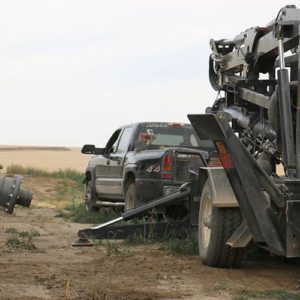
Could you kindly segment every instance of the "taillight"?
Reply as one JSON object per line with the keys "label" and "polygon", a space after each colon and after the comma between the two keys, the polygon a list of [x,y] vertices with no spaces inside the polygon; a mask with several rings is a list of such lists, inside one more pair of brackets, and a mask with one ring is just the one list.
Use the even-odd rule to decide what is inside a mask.
{"label": "taillight", "polygon": [[221,141],[215,141],[215,144],[222,164],[225,169],[230,169],[234,168],[233,162],[232,162],[230,154],[227,149],[225,143]]}
{"label": "taillight", "polygon": [[161,172],[161,177],[164,179],[172,179],[173,177],[173,156],[171,154],[167,154],[163,157],[162,161]]}

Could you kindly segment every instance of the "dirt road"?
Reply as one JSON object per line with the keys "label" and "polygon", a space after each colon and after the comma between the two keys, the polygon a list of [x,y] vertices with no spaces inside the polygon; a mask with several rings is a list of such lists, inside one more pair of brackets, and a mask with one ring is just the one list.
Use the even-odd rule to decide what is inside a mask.
{"label": "dirt road", "polygon": [[[69,222],[57,217],[57,210],[42,202],[44,193],[51,192],[51,184],[56,185],[55,181],[48,183],[48,187],[41,190],[47,179],[35,179],[36,186],[32,186],[36,196],[30,209],[15,209],[15,215],[11,216],[1,213],[0,240],[1,251],[0,272],[0,299],[179,299],[251,299],[251,291],[269,290],[268,296],[273,290],[283,290],[284,296],[288,292],[297,293],[300,283],[300,264],[272,263],[257,262],[244,264],[242,269],[227,270],[210,268],[202,265],[197,256],[181,256],[164,250],[160,250],[158,245],[145,245],[133,246],[122,244],[109,244],[107,240],[96,246],[85,248],[75,248],[70,246],[70,242],[76,239],[77,229],[87,226]],[[290,299],[275,297],[271,299]]]}

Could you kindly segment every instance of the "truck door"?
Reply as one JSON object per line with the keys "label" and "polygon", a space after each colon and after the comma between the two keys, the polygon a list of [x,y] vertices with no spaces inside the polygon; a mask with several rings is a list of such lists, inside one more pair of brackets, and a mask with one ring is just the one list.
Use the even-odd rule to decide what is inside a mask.
{"label": "truck door", "polygon": [[109,153],[112,153],[116,151],[117,147],[120,137],[121,133],[121,129],[119,129],[113,133],[106,145],[105,152],[104,156],[97,157],[96,167],[95,168],[95,186],[96,192],[100,198],[104,198],[109,197],[112,195],[111,178],[110,172],[111,172],[110,164],[111,160],[109,158],[111,154]]}
{"label": "truck door", "polygon": [[134,128],[132,127],[127,127],[122,130],[120,141],[119,141],[116,150],[110,154],[107,161],[109,170],[108,174],[109,176],[108,181],[110,185],[111,189],[110,191],[113,197],[119,198],[123,198],[123,168],[126,157],[132,137],[133,132]]}
{"label": "truck door", "polygon": [[112,146],[108,145],[108,153],[106,157],[106,160],[97,173],[96,185],[96,189],[99,196],[105,198],[113,198],[117,199],[123,197],[123,188],[122,184],[123,180],[123,168],[125,157],[129,147],[131,140],[132,135],[134,128],[132,127],[125,127],[119,134],[119,135],[115,140]]}

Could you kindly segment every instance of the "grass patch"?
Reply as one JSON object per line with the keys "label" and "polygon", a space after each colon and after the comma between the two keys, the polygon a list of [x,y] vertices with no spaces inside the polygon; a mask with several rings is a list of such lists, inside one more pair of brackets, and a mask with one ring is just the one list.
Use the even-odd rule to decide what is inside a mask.
{"label": "grass patch", "polygon": [[58,214],[57,217],[61,217],[67,220],[69,220],[75,222],[86,224],[90,224],[103,223],[119,216],[121,215],[119,213],[115,213],[112,209],[108,208],[103,208],[98,212],[86,212],[85,208],[85,204],[83,202],[83,197],[79,202],[77,198],[77,200],[73,201],[66,206],[65,209]]}
{"label": "grass patch", "polygon": [[13,174],[26,175],[42,177],[47,177],[65,179],[69,179],[75,181],[78,185],[82,186],[83,184],[84,174],[73,169],[69,169],[54,171],[49,171],[31,167],[24,167],[20,165],[12,164],[7,167],[7,174]]}
{"label": "grass patch", "polygon": [[133,252],[129,250],[125,249],[124,249],[118,244],[116,240],[112,240],[108,239],[106,241],[106,255],[109,256],[118,256],[125,257],[132,256],[133,254]]}
{"label": "grass patch", "polygon": [[45,199],[46,201],[63,202],[59,207],[64,207],[64,210],[60,212],[57,216],[76,222],[83,223],[99,223],[107,221],[114,217],[119,216],[119,214],[115,213],[110,209],[101,209],[100,213],[87,213],[83,202],[84,196],[84,186],[83,182],[84,178],[84,174],[72,169],[53,171],[49,171],[36,168],[28,167],[13,164],[7,167],[7,174],[15,174],[26,175],[34,177],[41,177],[62,179],[55,187],[55,192],[49,198]]}
{"label": "grass patch", "polygon": [[20,239],[20,238],[16,236],[12,236],[7,239],[5,245],[11,250],[17,250],[15,249],[22,250],[33,251],[37,249],[37,248],[31,239],[23,240],[25,239]]}
{"label": "grass patch", "polygon": [[[126,244],[132,245],[143,244],[151,244],[155,243],[159,245],[159,249],[173,252],[178,254],[187,255],[199,255],[198,246],[198,239],[197,230],[191,231],[186,231],[185,233],[179,234],[176,231],[159,234],[155,233],[150,228],[150,232],[146,235],[138,231],[128,236],[124,242]],[[145,219],[142,221],[147,222],[147,220]]]}
{"label": "grass patch", "polygon": [[282,290],[261,290],[263,291],[251,290],[243,289],[239,291],[239,295],[234,298],[234,300],[263,299],[269,299],[288,300],[300,300],[300,295],[297,293],[290,292]]}
{"label": "grass patch", "polygon": [[35,230],[27,231],[21,231],[21,232],[14,228],[6,228],[5,232],[10,234],[5,243],[9,250],[18,250],[33,251],[38,250],[36,246],[33,242],[33,238],[39,236],[40,236],[39,232]]}
{"label": "grass patch", "polygon": [[194,232],[187,232],[184,234],[175,237],[171,235],[167,236],[165,240],[159,241],[161,249],[162,249],[174,252],[179,254],[186,255],[199,255],[198,244],[198,238],[197,231],[192,231]]}

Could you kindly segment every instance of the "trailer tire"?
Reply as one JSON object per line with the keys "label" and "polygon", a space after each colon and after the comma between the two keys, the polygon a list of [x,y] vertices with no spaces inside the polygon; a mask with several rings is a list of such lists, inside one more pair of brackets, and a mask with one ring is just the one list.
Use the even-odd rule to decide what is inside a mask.
{"label": "trailer tire", "polygon": [[203,190],[200,202],[198,232],[199,253],[203,264],[213,267],[225,268],[240,267],[241,262],[244,250],[243,248],[233,248],[225,244],[230,237],[231,237],[235,230],[239,227],[242,222],[242,216],[239,207],[229,208],[220,208],[213,205],[213,197],[214,197],[209,181],[206,181]]}
{"label": "trailer tire", "polygon": [[95,212],[100,210],[100,208],[94,205],[94,204],[96,200],[96,196],[93,188],[92,181],[90,180],[88,180],[85,185],[85,194],[84,198],[85,206],[87,212]]}

